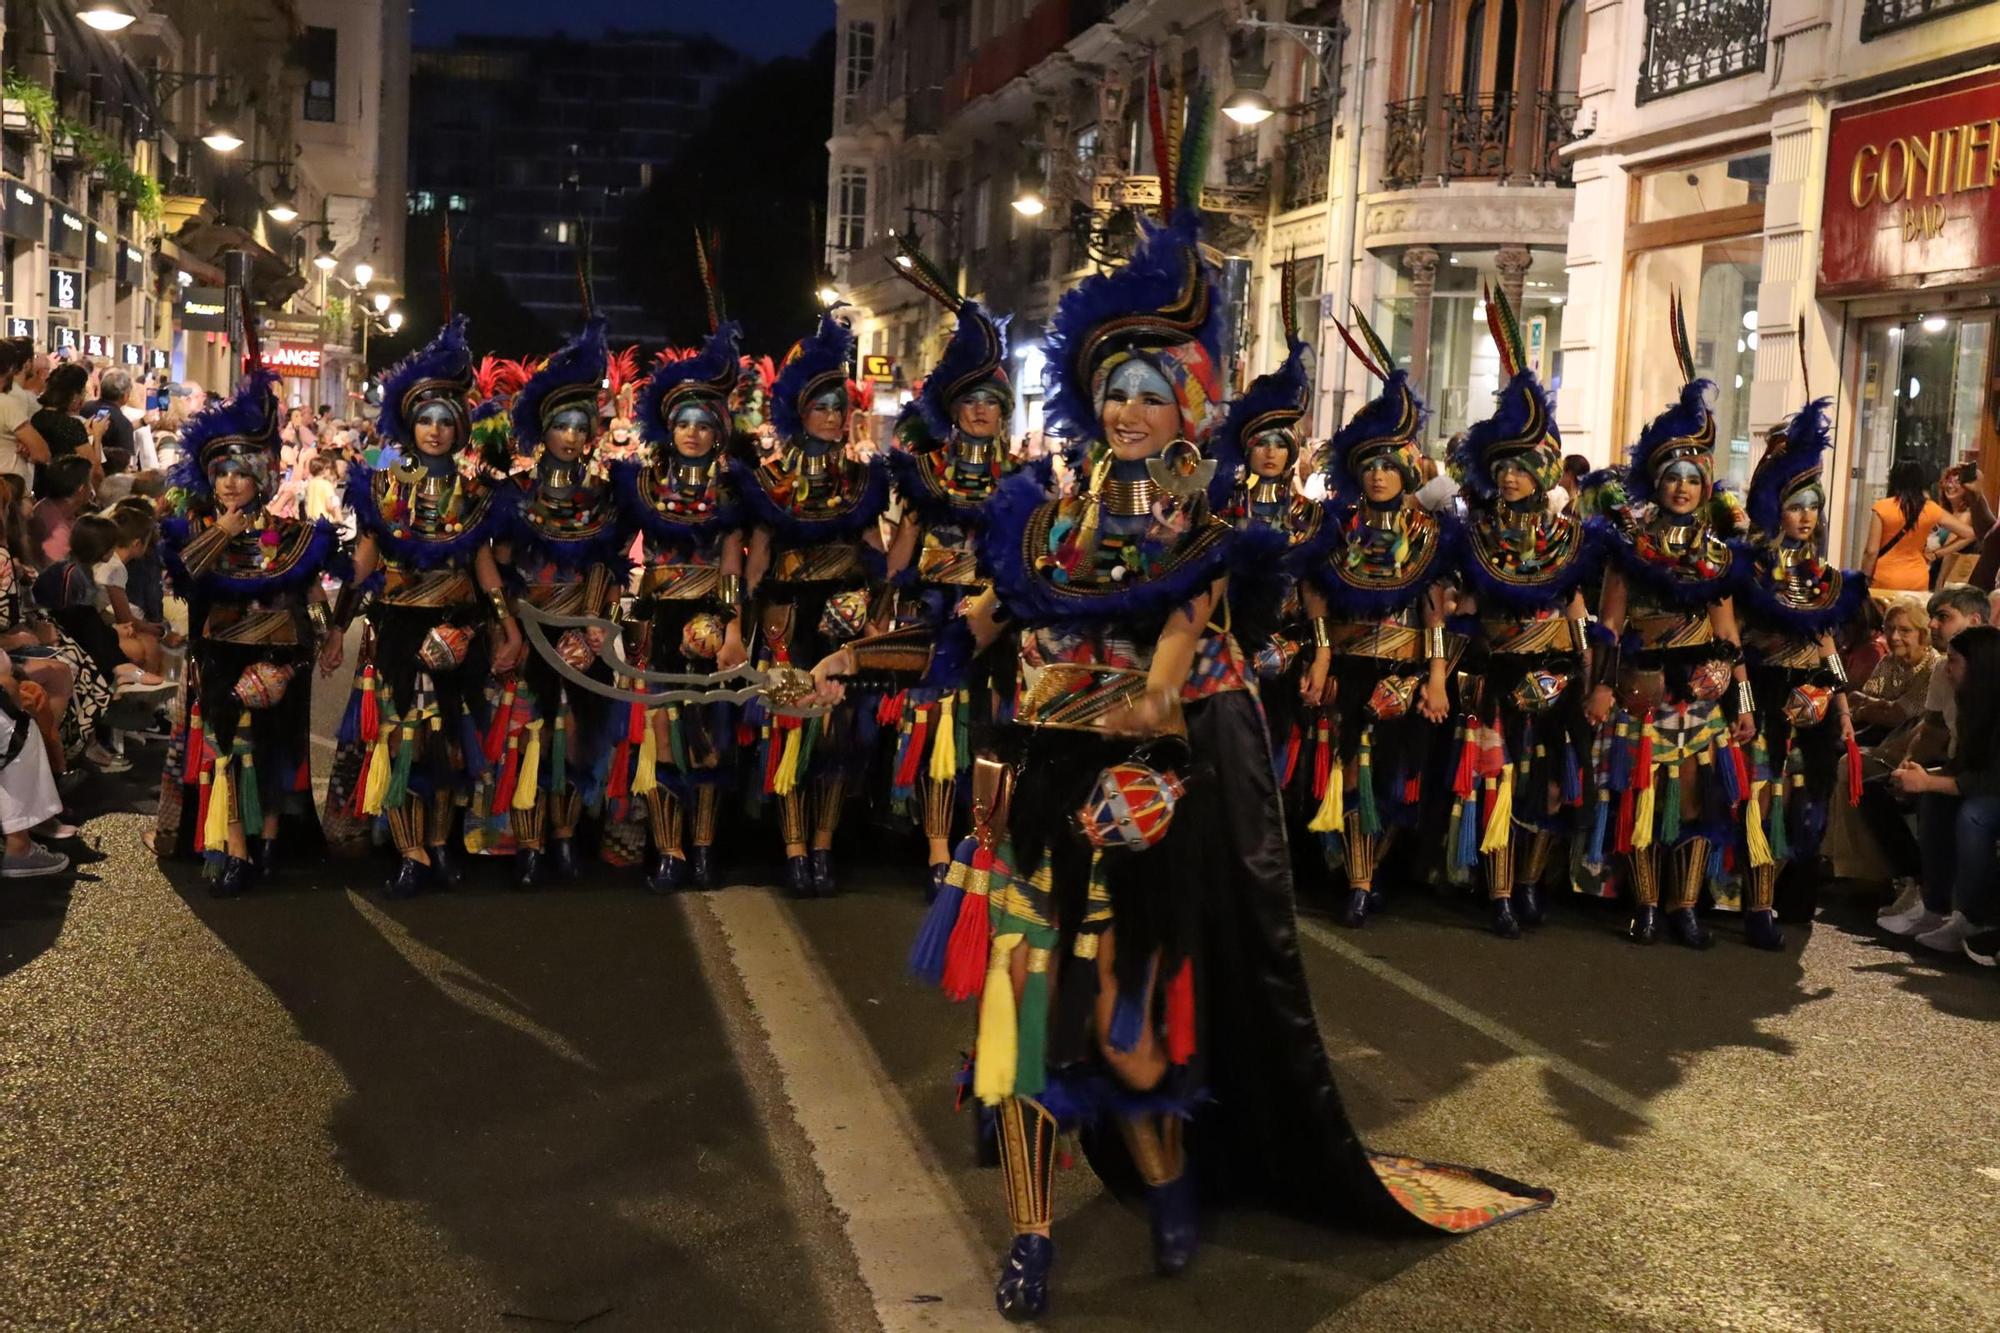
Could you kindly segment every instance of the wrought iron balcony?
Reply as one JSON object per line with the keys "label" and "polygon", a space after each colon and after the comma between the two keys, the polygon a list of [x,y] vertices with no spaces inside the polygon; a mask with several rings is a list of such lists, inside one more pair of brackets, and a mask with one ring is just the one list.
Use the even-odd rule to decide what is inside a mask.
{"label": "wrought iron balcony", "polygon": [[1990,0],[1863,0],[1860,39],[1865,42],[1880,36],[1947,15],[1979,6]]}
{"label": "wrought iron balcony", "polygon": [[1333,104],[1330,99],[1311,103],[1301,111],[1298,125],[1286,134],[1281,152],[1283,177],[1279,206],[1280,211],[1290,211],[1322,202],[1328,197],[1328,172],[1333,122]]}
{"label": "wrought iron balcony", "polygon": [[1635,99],[1639,104],[1766,68],[1769,0],[1646,0],[1646,45]]}
{"label": "wrought iron balcony", "polygon": [[1393,103],[1387,108],[1383,184],[1386,189],[1407,189],[1422,184],[1446,184],[1454,180],[1492,180],[1520,184],[1547,182],[1570,185],[1571,170],[1559,151],[1573,139],[1579,97],[1572,91],[1545,91],[1525,100],[1510,93],[1471,98],[1447,96],[1439,100],[1434,124],[1425,98]]}

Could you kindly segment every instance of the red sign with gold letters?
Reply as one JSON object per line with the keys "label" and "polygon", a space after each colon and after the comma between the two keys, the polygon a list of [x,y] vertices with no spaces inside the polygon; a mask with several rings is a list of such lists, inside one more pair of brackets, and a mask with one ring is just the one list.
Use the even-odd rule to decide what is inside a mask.
{"label": "red sign with gold letters", "polygon": [[1897,289],[1919,289],[2000,278],[2000,68],[1840,108],[1831,119],[1819,276],[1821,293],[1835,295]]}

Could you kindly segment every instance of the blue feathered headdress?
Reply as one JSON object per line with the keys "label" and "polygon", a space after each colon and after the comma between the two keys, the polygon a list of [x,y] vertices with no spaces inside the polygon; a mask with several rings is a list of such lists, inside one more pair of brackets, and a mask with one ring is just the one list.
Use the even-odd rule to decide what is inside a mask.
{"label": "blue feathered headdress", "polygon": [[672,444],[674,414],[683,404],[693,400],[713,410],[718,422],[718,446],[729,422],[728,398],[739,380],[738,345],[740,325],[724,321],[708,338],[695,356],[661,364],[652,372],[638,395],[636,409],[640,438],[655,446]]}
{"label": "blue feathered headdress", "polygon": [[1779,534],[1786,500],[1808,486],[1823,485],[1821,479],[1826,457],[1833,446],[1827,411],[1833,400],[1821,397],[1808,403],[1802,410],[1768,433],[1765,452],[1754,469],[1747,489],[1746,508],[1756,530],[1767,537]]}
{"label": "blue feathered headdress", "polygon": [[1349,509],[1359,501],[1362,469],[1372,460],[1386,456],[1401,470],[1406,491],[1414,492],[1420,483],[1419,438],[1429,412],[1411,384],[1408,371],[1396,366],[1392,354],[1357,307],[1351,307],[1355,329],[1335,322],[1346,344],[1367,370],[1383,383],[1382,392],[1358,411],[1329,441],[1325,466],[1328,495],[1337,508]]}
{"label": "blue feathered headdress", "polygon": [[1499,495],[1492,469],[1501,462],[1511,461],[1529,470],[1544,493],[1560,482],[1562,460],[1560,435],[1555,422],[1554,405],[1533,370],[1527,366],[1523,339],[1515,315],[1503,292],[1484,291],[1488,323],[1508,382],[1497,392],[1495,414],[1471,426],[1457,442],[1448,461],[1463,490],[1481,502],[1490,503]]}
{"label": "blue feathered headdress", "polygon": [[837,386],[845,393],[853,333],[835,314],[840,304],[824,312],[814,335],[797,341],[787,355],[771,390],[770,417],[781,438],[796,439],[804,433],[804,408],[810,400]]}
{"label": "blue feathered headdress", "polygon": [[402,360],[385,374],[381,385],[382,401],[377,424],[379,435],[406,446],[414,444],[413,428],[416,411],[425,402],[441,400],[457,410],[458,442],[462,446],[468,438],[469,417],[468,402],[474,381],[474,367],[465,334],[467,318],[460,314],[449,321],[429,343]]}
{"label": "blue feathered headdress", "polygon": [[1670,465],[1683,461],[1692,462],[1701,470],[1706,486],[1713,488],[1716,427],[1709,399],[1715,387],[1712,381],[1697,377],[1681,301],[1677,291],[1670,296],[1669,317],[1671,343],[1684,383],[1678,400],[1650,422],[1631,451],[1627,493],[1634,502],[1652,502],[1659,478]]}
{"label": "blue feathered headdress", "polygon": [[605,318],[593,315],[582,331],[547,359],[529,378],[514,402],[512,414],[516,447],[521,453],[531,453],[542,444],[544,425],[562,408],[584,403],[595,417],[597,395],[607,372],[609,359],[605,339]]}
{"label": "blue feathered headdress", "polygon": [[1046,338],[1049,395],[1046,410],[1052,428],[1088,438],[1099,429],[1093,381],[1100,367],[1115,353],[1187,348],[1206,355],[1187,359],[1195,375],[1169,377],[1205,401],[1181,403],[1184,420],[1199,422],[1211,416],[1219,397],[1223,311],[1215,286],[1215,268],[1200,251],[1198,214],[1185,210],[1164,227],[1141,221],[1142,237],[1130,260],[1114,272],[1087,277],[1063,296]]}
{"label": "blue feathered headdress", "polygon": [[[1289,343],[1287,356],[1277,369],[1255,378],[1231,404],[1207,451],[1219,463],[1210,488],[1211,505],[1218,509],[1225,505],[1249,463],[1249,449],[1257,436],[1270,430],[1294,430],[1310,405],[1311,382],[1307,368],[1308,344],[1293,338]],[[1296,459],[1299,440],[1294,433],[1292,455]]]}
{"label": "blue feathered headdress", "polygon": [[1005,321],[991,316],[975,301],[967,299],[958,307],[956,327],[942,355],[926,374],[917,399],[926,424],[937,438],[946,438],[953,426],[953,406],[960,397],[984,384],[1002,392],[1010,409],[1015,393],[1006,371]]}
{"label": "blue feathered headdress", "polygon": [[210,472],[214,464],[230,456],[247,459],[260,479],[260,488],[267,496],[280,449],[278,400],[274,391],[281,378],[271,371],[259,369],[247,375],[238,391],[230,398],[211,403],[187,422],[178,439],[179,457],[173,483],[204,499],[212,495]]}

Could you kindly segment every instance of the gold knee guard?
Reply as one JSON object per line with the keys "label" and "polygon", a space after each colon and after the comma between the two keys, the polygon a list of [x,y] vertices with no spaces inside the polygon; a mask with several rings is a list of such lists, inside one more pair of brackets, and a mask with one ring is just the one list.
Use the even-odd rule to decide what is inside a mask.
{"label": "gold knee guard", "polygon": [[1516,860],[1515,884],[1520,885],[1539,885],[1550,862],[1557,836],[1548,830],[1515,824],[1514,836],[1517,841],[1524,840],[1521,853]]}
{"label": "gold knee guard", "polygon": [[1510,828],[1510,837],[1505,845],[1493,851],[1481,853],[1486,875],[1489,899],[1511,898],[1514,882],[1515,842]]}
{"label": "gold knee guard", "polygon": [[803,845],[808,837],[805,793],[797,788],[781,796],[779,803],[782,841],[788,846]]}
{"label": "gold knee guard", "polygon": [[1697,836],[1688,838],[1673,849],[1672,880],[1666,887],[1668,898],[1663,904],[1668,911],[1694,907],[1698,902],[1700,891],[1705,879],[1711,840]]}
{"label": "gold knee guard", "polygon": [[844,797],[844,778],[836,775],[819,779],[815,784],[815,803],[814,832],[821,837],[829,837],[837,831],[843,807]]}
{"label": "gold knee guard", "polygon": [[540,850],[544,840],[544,819],[542,806],[538,803],[532,807],[524,809],[510,809],[509,814],[510,829],[517,845],[524,849]]}
{"label": "gold knee guard", "polygon": [[696,786],[694,796],[693,829],[693,841],[696,846],[704,847],[711,846],[715,839],[719,801],[719,789],[716,785],[704,783]]}
{"label": "gold knee guard", "polygon": [[[1347,868],[1350,887],[1358,890],[1371,888],[1380,858],[1386,847],[1389,835],[1385,833],[1370,834],[1363,831],[1361,815],[1350,810],[1344,817],[1343,829]],[[1337,773],[1332,780],[1339,780]]]}
{"label": "gold knee guard", "polygon": [[450,840],[455,810],[455,794],[448,789],[434,793],[430,803],[427,843],[433,846],[443,845]]}
{"label": "gold knee guard", "polygon": [[663,787],[657,787],[646,794],[647,806],[651,833],[656,850],[665,855],[678,856],[683,852],[682,838],[683,826],[681,803],[671,791]]}
{"label": "gold knee guard", "polygon": [[561,793],[550,796],[548,800],[549,814],[556,838],[567,838],[573,835],[580,821],[583,801],[581,792],[573,788]]}
{"label": "gold knee guard", "polygon": [[928,838],[950,840],[955,803],[955,779],[934,779],[924,776],[919,782],[923,803],[922,823],[924,835]]}
{"label": "gold knee guard", "polygon": [[1642,849],[1636,849],[1627,855],[1635,904],[1643,906],[1657,906],[1659,902],[1659,870],[1657,849],[1649,847]]}
{"label": "gold knee guard", "polygon": [[1783,865],[1775,863],[1768,865],[1754,866],[1749,869],[1748,893],[1743,905],[1748,912],[1773,909],[1775,884]]}
{"label": "gold knee guard", "polygon": [[1007,1195],[1008,1214],[1013,1234],[1046,1233],[1052,1221],[1053,1173],[1057,1125],[1054,1118],[1041,1104],[1025,1097],[1007,1097],[996,1108],[999,1152]]}
{"label": "gold knee guard", "polygon": [[1182,1136],[1182,1122],[1176,1115],[1120,1117],[1118,1123],[1121,1134],[1144,1182],[1151,1187],[1168,1184],[1180,1177],[1185,1166]]}
{"label": "gold knee guard", "polygon": [[405,858],[425,860],[425,833],[426,819],[423,799],[413,793],[395,808],[385,812],[390,835],[399,854]]}

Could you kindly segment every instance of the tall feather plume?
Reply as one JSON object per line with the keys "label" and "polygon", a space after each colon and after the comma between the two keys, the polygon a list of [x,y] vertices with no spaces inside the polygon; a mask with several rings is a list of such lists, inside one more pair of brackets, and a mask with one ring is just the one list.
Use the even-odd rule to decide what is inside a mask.
{"label": "tall feather plume", "polygon": [[579,289],[580,302],[586,323],[595,315],[592,297],[591,253],[589,224],[579,217],[577,224],[577,243],[574,249],[575,268]]}
{"label": "tall feather plume", "polygon": [[897,273],[949,311],[955,313],[963,306],[965,299],[938,267],[905,236],[899,234],[895,238],[899,254],[908,263],[898,262],[894,266]]}
{"label": "tall feather plume", "polygon": [[1798,318],[1797,333],[1797,346],[1801,369],[1802,381],[1808,402],[1812,400],[1806,345],[1806,317],[1801,313]]}
{"label": "tall feather plume", "polygon": [[1524,350],[1520,330],[1504,292],[1496,292],[1482,283],[1482,294],[1486,307],[1489,328],[1498,349],[1504,377],[1511,378],[1525,366]]}
{"label": "tall feather plume", "polygon": [[1300,340],[1297,313],[1297,282],[1298,262],[1295,252],[1290,254],[1280,267],[1280,291],[1279,296],[1282,325],[1287,343]]}
{"label": "tall feather plume", "polygon": [[1160,184],[1163,221],[1171,221],[1171,201],[1173,197],[1173,156],[1167,133],[1157,63],[1149,64],[1147,87],[1147,108],[1148,126],[1156,173]]}
{"label": "tall feather plume", "polygon": [[1684,384],[1697,378],[1686,322],[1685,308],[1677,288],[1670,296],[1671,339]]}
{"label": "tall feather plume", "polygon": [[1387,373],[1395,368],[1395,362],[1389,348],[1357,305],[1350,304],[1350,310],[1356,326],[1361,332],[1376,363],[1381,369],[1378,377],[1387,379]]}
{"label": "tall feather plume", "polygon": [[[1348,325],[1336,320],[1335,327],[1345,343],[1366,370],[1378,379],[1385,381],[1388,377],[1388,366],[1386,360],[1377,356],[1372,345],[1373,330],[1369,329],[1371,345],[1365,345]],[[1357,321],[1361,321],[1361,327],[1367,328],[1357,307],[1352,312]]]}
{"label": "tall feather plume", "polygon": [[710,333],[714,333],[719,329],[723,315],[721,298],[711,256],[711,247],[698,226],[695,230],[695,244],[698,269],[703,287]]}
{"label": "tall feather plume", "polygon": [[1215,106],[1211,90],[1204,79],[1186,101],[1185,124],[1179,135],[1173,206],[1180,210],[1199,210],[1208,159],[1213,139]]}

